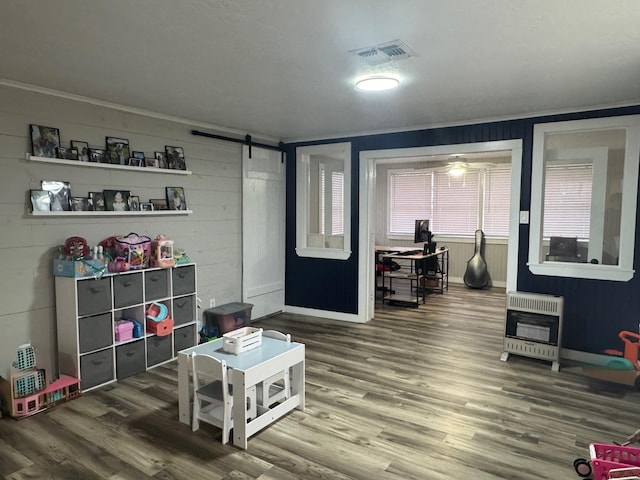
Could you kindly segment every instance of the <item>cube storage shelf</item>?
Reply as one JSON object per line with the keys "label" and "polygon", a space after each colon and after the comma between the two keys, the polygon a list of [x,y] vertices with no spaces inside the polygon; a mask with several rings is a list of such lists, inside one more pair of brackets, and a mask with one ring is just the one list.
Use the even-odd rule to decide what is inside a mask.
{"label": "cube storage shelf", "polygon": [[[105,275],[101,278],[79,278],[55,277],[58,339],[58,357],[60,373],[79,378],[83,392],[141,372],[174,359],[178,351],[197,344],[196,307],[196,264],[188,264],[166,269],[156,268]],[[162,336],[149,332],[146,327],[145,314],[151,302],[163,303],[174,321],[174,328],[171,334]],[[121,342],[115,341],[116,322],[122,318],[136,321],[141,326],[133,338]]]}

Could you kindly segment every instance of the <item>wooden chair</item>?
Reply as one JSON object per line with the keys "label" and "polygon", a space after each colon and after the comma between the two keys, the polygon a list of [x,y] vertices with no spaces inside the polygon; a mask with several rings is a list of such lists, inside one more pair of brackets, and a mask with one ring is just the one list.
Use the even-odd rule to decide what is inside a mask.
{"label": "wooden chair", "polygon": [[[281,400],[291,397],[290,375],[289,370],[285,370],[270,377],[256,386],[257,401],[260,406],[267,407]],[[273,338],[291,343],[291,335],[282,333],[274,330],[264,330],[262,334],[265,337]]]}
{"label": "wooden chair", "polygon": [[193,377],[193,407],[192,430],[197,432],[201,420],[222,429],[222,444],[229,443],[230,432],[233,427],[232,409],[233,405],[233,395],[227,377],[227,369],[226,362],[207,355],[198,355],[194,353],[191,357]]}

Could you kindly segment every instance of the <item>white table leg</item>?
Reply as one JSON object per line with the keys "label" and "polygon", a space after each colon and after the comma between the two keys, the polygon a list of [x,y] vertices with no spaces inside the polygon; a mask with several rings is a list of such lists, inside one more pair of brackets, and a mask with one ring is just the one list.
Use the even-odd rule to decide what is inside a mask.
{"label": "white table leg", "polygon": [[303,411],[305,410],[305,362],[303,359],[302,361],[292,366],[292,376],[291,380],[292,394],[293,395],[299,394],[299,403],[296,409]]}
{"label": "white table leg", "polygon": [[191,424],[190,396],[189,367],[189,362],[190,358],[188,355],[179,353],[177,358],[178,366],[178,389],[179,411],[179,421],[189,425]]}
{"label": "white table leg", "polygon": [[247,392],[245,386],[245,377],[243,372],[236,369],[231,370],[233,390],[233,442],[235,446],[246,449],[248,444],[247,439],[247,415],[246,402]]}

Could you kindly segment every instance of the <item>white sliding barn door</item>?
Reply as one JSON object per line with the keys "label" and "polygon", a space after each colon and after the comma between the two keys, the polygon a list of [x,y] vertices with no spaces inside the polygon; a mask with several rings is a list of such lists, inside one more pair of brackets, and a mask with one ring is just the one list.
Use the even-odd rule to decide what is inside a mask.
{"label": "white sliding barn door", "polygon": [[281,152],[251,147],[252,158],[249,158],[249,146],[243,146],[243,204],[242,209],[243,237],[243,301],[254,305],[252,312],[252,320],[284,310],[285,238],[285,167]]}

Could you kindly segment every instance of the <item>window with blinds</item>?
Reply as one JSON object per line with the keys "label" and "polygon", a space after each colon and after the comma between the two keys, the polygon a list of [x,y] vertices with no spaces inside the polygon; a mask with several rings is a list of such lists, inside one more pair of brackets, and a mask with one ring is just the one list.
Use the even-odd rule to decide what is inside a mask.
{"label": "window with blinds", "polygon": [[388,189],[389,203],[388,218],[389,224],[388,235],[413,235],[415,219],[429,219],[432,232],[439,235],[466,236],[472,237],[478,228],[482,228],[487,236],[507,238],[509,233],[510,184],[511,171],[510,167],[496,167],[492,169],[467,169],[463,175],[456,177],[445,171],[426,170],[396,171],[390,170],[388,176]]}
{"label": "window with blinds", "polygon": [[427,171],[412,171],[408,172],[396,171],[389,171],[388,181],[389,195],[389,218],[388,230],[390,235],[402,235],[409,234],[413,235],[416,219],[431,219],[432,173]]}
{"label": "window with blinds", "polygon": [[552,236],[569,237],[576,237],[580,240],[589,240],[590,233],[593,168],[591,164],[547,166],[545,172],[543,238],[547,239]]}
{"label": "window with blinds", "polygon": [[511,171],[510,167],[495,167],[484,172],[484,189],[483,208],[482,229],[486,236],[495,237],[508,237],[509,233],[509,223],[511,183]]}
{"label": "window with blinds", "polygon": [[[344,192],[344,173],[337,171],[330,171],[330,185],[326,181],[328,171],[324,165],[320,165],[320,183],[319,190],[320,194],[319,227],[320,234],[337,235],[344,235],[344,210],[343,206]],[[326,226],[331,225],[330,233],[326,231]],[[328,196],[325,192],[329,192]]]}

